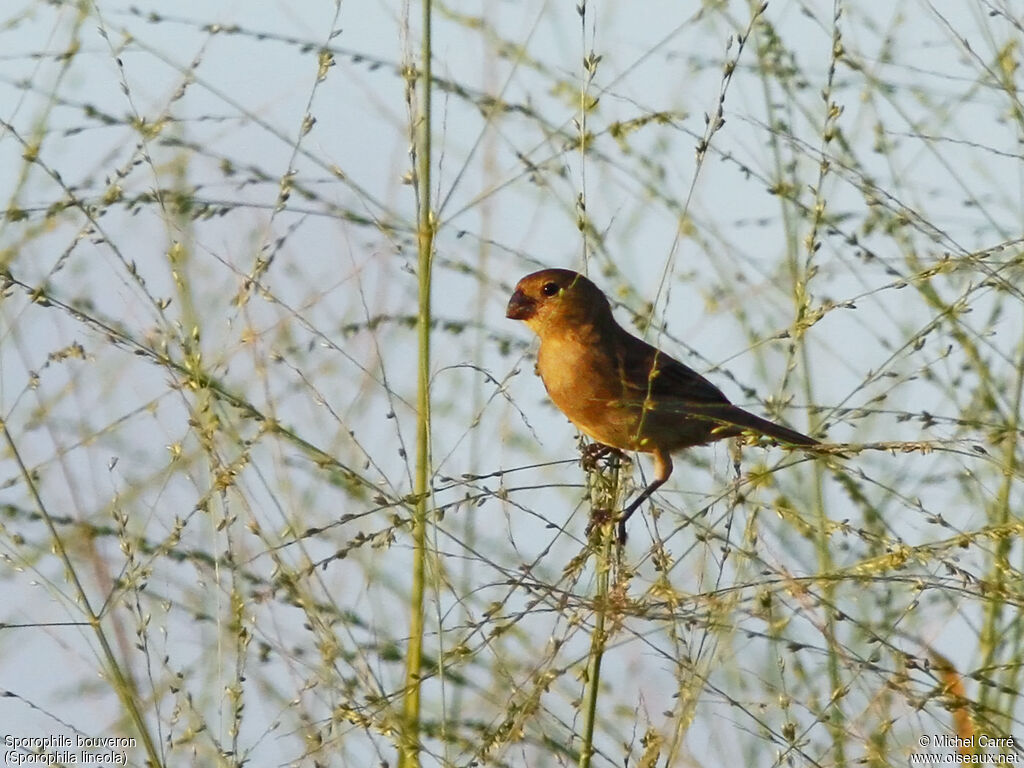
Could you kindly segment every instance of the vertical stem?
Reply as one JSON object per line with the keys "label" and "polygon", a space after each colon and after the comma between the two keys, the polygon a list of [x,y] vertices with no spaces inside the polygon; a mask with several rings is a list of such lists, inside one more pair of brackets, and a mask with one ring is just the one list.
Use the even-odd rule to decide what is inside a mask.
{"label": "vertical stem", "polygon": [[[594,750],[593,743],[600,684],[600,674],[607,638],[605,626],[608,601],[612,542],[616,528],[612,525],[602,526],[602,546],[596,560],[597,574],[597,588],[595,598],[595,621],[587,666],[586,689],[583,705],[583,735],[579,758],[579,768],[589,768]],[[586,22],[587,1],[580,0],[577,9],[581,23],[581,41],[584,52],[585,79],[580,91],[579,139],[581,184],[577,200],[577,224],[582,236],[582,254],[583,272],[587,272],[589,261],[589,221],[586,209],[586,174],[588,95],[598,60],[592,51],[587,52]],[[609,508],[615,509],[618,501],[619,474],[617,461],[612,472],[613,481],[610,490],[599,473],[595,476],[599,479],[596,495],[592,491],[592,502],[595,498],[601,507],[610,500]]]}
{"label": "vertical stem", "polygon": [[102,625],[102,616],[96,613],[62,538],[51,515],[40,494],[33,475],[23,461],[17,446],[4,421],[0,419],[0,430],[25,484],[48,530],[52,543],[52,550],[61,560],[65,570],[65,577],[72,586],[75,595],[100,646],[100,655],[107,667],[103,670],[109,677],[109,681],[134,726],[148,757],[147,764],[154,767],[164,765],[160,751],[147,725],[145,715],[139,704],[139,696],[129,670],[122,668],[122,662],[116,656]]}
{"label": "vertical stem", "polygon": [[583,706],[583,736],[579,759],[579,768],[589,768],[594,748],[593,743],[600,683],[601,666],[607,640],[606,625],[609,591],[609,582],[615,525],[603,526],[601,550],[597,558],[597,588],[595,598],[595,623],[591,638],[591,644],[587,667],[586,690]]}
{"label": "vertical stem", "polygon": [[431,205],[431,0],[422,0],[422,39],[419,78],[419,109],[415,117],[415,133],[419,299],[418,318],[418,364],[415,496],[416,500],[413,521],[413,544],[414,552],[410,606],[410,622],[406,669],[402,735],[399,768],[415,768],[420,765],[419,754],[424,608],[426,545],[426,523],[429,498],[430,458],[430,371],[431,277],[435,221]]}
{"label": "vertical stem", "polygon": [[[1018,572],[1010,566],[1009,559],[1013,542],[1010,537],[1000,537],[995,544],[987,581],[992,585],[991,596],[986,605],[980,636],[980,649],[982,657],[982,668],[991,670],[1000,677],[1000,684],[992,687],[983,686],[979,695],[979,705],[986,707],[993,725],[1008,732],[1013,722],[1011,717],[1019,683],[1019,666],[1014,663],[999,661],[1002,653],[1005,659],[1017,659],[1020,649],[1021,625],[1018,616],[1012,616],[1009,622],[1003,621],[1008,605],[1005,596],[1015,588],[1006,584]],[[1003,456],[1004,477],[988,515],[990,525],[1001,526],[1008,524],[1014,514],[1012,494],[1020,460],[1017,435],[1020,428],[1021,405],[1024,400],[1024,343],[1018,347],[1017,375],[1003,441],[1005,448]]]}
{"label": "vertical stem", "polygon": [[[833,737],[834,762],[841,768],[847,765],[846,754],[847,731],[842,695],[845,685],[843,678],[843,652],[837,634],[836,620],[830,607],[835,604],[835,584],[827,580],[821,587],[827,605],[824,632],[828,647],[827,661],[831,690],[830,709],[828,721]],[[819,236],[827,205],[825,185],[830,166],[823,161],[819,166],[810,231],[804,241],[807,253],[804,263],[800,265],[797,253],[793,251],[794,289],[798,325],[811,302],[809,284],[814,273],[813,264],[820,243]],[[825,104],[820,150],[822,157],[827,157],[829,145],[835,135],[838,119],[842,112],[840,105],[832,100],[835,74],[842,49],[841,22],[842,6],[839,0],[834,0],[833,7],[832,47],[826,83],[822,93]],[[824,488],[824,463],[813,462],[815,504],[817,523],[815,541],[820,572],[829,574],[834,566],[828,533],[828,516],[825,511]],[[804,398],[807,403],[814,403],[812,369],[808,345],[802,327],[797,337],[802,368],[805,373],[803,380]]]}
{"label": "vertical stem", "polygon": [[588,219],[586,209],[586,154],[588,149],[587,144],[587,100],[588,90],[594,73],[591,66],[592,56],[587,54],[586,25],[586,14],[587,4],[586,0],[580,0],[577,10],[581,20],[581,46],[584,53],[585,80],[580,90],[579,144],[580,154],[580,191],[577,198],[577,225],[582,236],[582,257],[583,273],[588,274],[589,262]]}
{"label": "vertical stem", "polygon": [[[583,731],[578,765],[582,768],[589,768],[594,750],[594,737],[600,688],[601,667],[608,639],[607,623],[610,599],[610,588],[613,565],[613,551],[620,558],[623,553],[617,546],[617,529],[613,519],[599,525],[597,531],[601,538],[599,551],[595,552],[596,590],[594,601],[594,625],[588,659],[583,700]],[[598,510],[616,510],[620,507],[622,493],[620,464],[617,458],[603,471],[598,467],[587,473],[590,490],[591,516]]]}

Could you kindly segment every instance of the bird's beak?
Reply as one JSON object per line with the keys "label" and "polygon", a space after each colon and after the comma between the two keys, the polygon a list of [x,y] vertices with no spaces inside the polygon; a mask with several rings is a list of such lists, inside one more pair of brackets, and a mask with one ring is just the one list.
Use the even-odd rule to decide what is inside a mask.
{"label": "bird's beak", "polygon": [[506,313],[506,318],[521,320],[527,320],[535,314],[537,302],[533,299],[529,297],[521,290],[517,289],[511,297],[508,303]]}

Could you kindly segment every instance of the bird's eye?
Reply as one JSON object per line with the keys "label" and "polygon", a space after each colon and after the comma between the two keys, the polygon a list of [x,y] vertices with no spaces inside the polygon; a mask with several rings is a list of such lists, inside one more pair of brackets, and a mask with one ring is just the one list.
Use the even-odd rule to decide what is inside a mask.
{"label": "bird's eye", "polygon": [[546,296],[553,296],[559,292],[559,286],[554,282],[548,282],[542,286],[541,292]]}

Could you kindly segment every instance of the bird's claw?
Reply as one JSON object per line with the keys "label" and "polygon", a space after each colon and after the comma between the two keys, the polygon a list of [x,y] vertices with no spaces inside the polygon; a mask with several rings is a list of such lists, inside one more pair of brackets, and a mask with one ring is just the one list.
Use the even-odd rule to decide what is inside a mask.
{"label": "bird's claw", "polygon": [[601,527],[614,521],[617,518],[611,510],[604,508],[594,508],[591,512],[590,518],[585,529],[585,533],[588,539],[592,536],[593,532]]}
{"label": "bird's claw", "polygon": [[627,540],[626,523],[629,515],[621,513],[617,514],[606,508],[593,508],[590,518],[585,528],[585,534],[588,540],[592,538],[595,531],[606,525],[616,524],[616,540],[619,546],[623,546]]}
{"label": "bird's claw", "polygon": [[595,470],[600,459],[606,453],[607,447],[599,443],[589,443],[581,448],[581,465],[584,470],[588,472]]}
{"label": "bird's claw", "polygon": [[599,461],[606,457],[611,457],[615,460],[620,460],[625,458],[625,454],[618,449],[610,446],[599,443],[590,443],[581,448],[581,465],[584,470],[589,472],[597,469]]}

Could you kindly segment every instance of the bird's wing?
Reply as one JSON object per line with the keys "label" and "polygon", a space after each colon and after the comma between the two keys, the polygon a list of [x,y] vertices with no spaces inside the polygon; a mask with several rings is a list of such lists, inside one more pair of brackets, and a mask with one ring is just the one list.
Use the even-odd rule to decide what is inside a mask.
{"label": "bird's wing", "polygon": [[619,343],[622,377],[627,400],[638,407],[645,407],[662,414],[678,414],[688,420],[704,420],[717,423],[720,437],[736,434],[745,429],[760,433],[783,442],[798,445],[815,445],[818,441],[803,434],[750,413],[732,404],[720,389],[692,369],[652,346],[620,330],[628,337],[628,343]]}
{"label": "bird's wing", "polygon": [[728,405],[729,401],[720,389],[692,369],[663,352],[619,328],[625,338],[618,346],[623,383],[631,399],[642,403],[648,400],[665,403],[675,401],[695,407]]}

